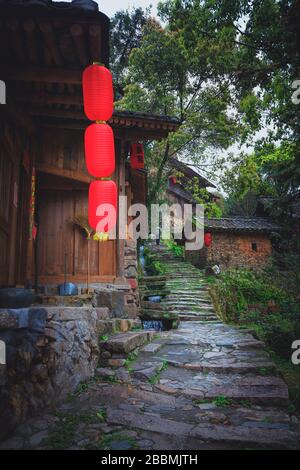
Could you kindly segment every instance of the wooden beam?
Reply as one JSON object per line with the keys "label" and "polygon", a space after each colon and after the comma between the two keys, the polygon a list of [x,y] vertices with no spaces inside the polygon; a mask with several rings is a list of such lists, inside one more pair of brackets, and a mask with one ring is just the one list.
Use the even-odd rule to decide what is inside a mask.
{"label": "wooden beam", "polygon": [[31,115],[36,116],[40,116],[56,118],[70,119],[81,120],[85,120],[87,124],[89,122],[88,121],[83,112],[79,111],[68,110],[51,108],[47,109],[48,108],[40,108],[36,107],[38,108],[32,108],[28,109],[28,113]]}
{"label": "wooden beam", "polygon": [[63,64],[63,62],[58,48],[55,40],[55,36],[53,31],[52,24],[49,22],[39,22],[39,27],[44,37],[44,39],[47,49],[49,52],[55,65],[59,66]]}
{"label": "wooden beam", "polygon": [[89,61],[85,42],[84,32],[82,26],[78,24],[76,24],[71,26],[70,30],[74,41],[81,65],[85,66],[87,65]]}
{"label": "wooden beam", "polygon": [[101,29],[99,26],[93,25],[89,27],[89,35],[90,49],[92,61],[90,62],[101,62],[102,60],[101,47]]}
{"label": "wooden beam", "polygon": [[82,70],[71,70],[66,68],[44,67],[36,67],[32,66],[28,67],[8,67],[0,71],[0,78],[5,80],[22,81],[40,82],[51,83],[57,83],[70,84],[81,85],[82,81]]}
{"label": "wooden beam", "polygon": [[0,108],[0,120],[3,119],[8,119],[13,123],[22,128],[27,132],[30,134],[34,133],[36,129],[36,127],[32,119],[26,113],[26,115],[20,110],[15,106],[11,104],[6,104],[8,105],[1,105]]}
{"label": "wooden beam", "polygon": [[19,21],[16,19],[12,18],[8,20],[7,21],[7,25],[9,29],[11,32],[13,45],[18,61],[23,64],[25,60],[25,58],[23,46],[23,42],[20,31],[19,26]]}
{"label": "wooden beam", "polygon": [[36,169],[40,172],[69,179],[81,182],[88,184],[93,180],[93,178],[81,172],[74,171],[56,167],[54,167],[41,163],[37,163]]}
{"label": "wooden beam", "polygon": [[72,95],[62,94],[57,94],[49,93],[45,91],[41,91],[40,93],[25,92],[21,94],[14,93],[14,98],[18,101],[28,103],[41,104],[39,105],[48,104],[59,104],[66,105],[71,106],[69,105],[83,106],[83,100],[82,95],[78,95],[70,94]]}
{"label": "wooden beam", "polygon": [[31,19],[27,19],[23,24],[23,28],[26,34],[27,42],[27,50],[30,60],[33,64],[37,64],[38,60],[38,56],[36,44],[36,26],[33,20]]}

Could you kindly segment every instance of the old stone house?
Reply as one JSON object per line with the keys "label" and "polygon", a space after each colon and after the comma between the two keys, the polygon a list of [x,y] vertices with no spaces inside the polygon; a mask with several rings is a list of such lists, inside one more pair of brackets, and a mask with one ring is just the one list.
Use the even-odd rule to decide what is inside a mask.
{"label": "old stone house", "polygon": [[212,241],[211,245],[200,250],[197,262],[201,267],[210,266],[217,264],[224,268],[234,268],[238,267],[261,268],[266,266],[270,263],[272,252],[272,244],[271,240],[272,234],[280,231],[280,227],[267,218],[257,217],[229,217],[217,219],[206,219],[205,224],[205,232],[212,234]]}

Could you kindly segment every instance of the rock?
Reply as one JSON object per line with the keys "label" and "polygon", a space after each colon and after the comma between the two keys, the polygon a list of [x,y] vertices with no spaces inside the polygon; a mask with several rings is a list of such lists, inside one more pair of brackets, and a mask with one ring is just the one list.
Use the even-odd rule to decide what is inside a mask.
{"label": "rock", "polygon": [[141,348],[141,350],[142,352],[152,354],[157,352],[162,346],[162,344],[156,343],[149,343]]}
{"label": "rock", "polygon": [[108,359],[108,366],[113,367],[121,367],[125,365],[126,360],[122,358],[112,358]]}
{"label": "rock", "polygon": [[126,369],[122,368],[115,372],[115,375],[117,379],[118,380],[125,383],[130,383],[131,381],[131,376],[129,372]]}
{"label": "rock", "polygon": [[215,404],[211,403],[204,403],[202,404],[198,404],[197,407],[202,410],[212,410],[217,408],[217,406]]}
{"label": "rock", "polygon": [[156,374],[159,368],[158,366],[149,367],[145,369],[138,370],[134,370],[132,373],[132,375],[133,377],[142,381],[146,381],[148,380]]}
{"label": "rock", "polygon": [[115,377],[115,372],[109,369],[105,368],[97,368],[96,371],[96,375],[100,377],[107,378],[112,377],[110,378]]}
{"label": "rock", "polygon": [[0,450],[20,450],[24,448],[24,442],[23,438],[19,437],[15,437],[0,443]]}
{"label": "rock", "polygon": [[35,447],[39,446],[42,442],[48,435],[48,431],[46,430],[44,430],[32,435],[30,438],[30,446]]}
{"label": "rock", "polygon": [[124,319],[118,319],[120,320],[116,320],[116,323],[117,329],[121,331],[122,332],[127,332],[129,329],[129,325],[128,320]]}
{"label": "rock", "polygon": [[125,355],[146,343],[148,341],[153,338],[153,333],[144,331],[142,332],[130,332],[118,334],[114,336],[110,339],[106,341],[100,343],[100,347],[112,353],[121,354],[125,354]]}

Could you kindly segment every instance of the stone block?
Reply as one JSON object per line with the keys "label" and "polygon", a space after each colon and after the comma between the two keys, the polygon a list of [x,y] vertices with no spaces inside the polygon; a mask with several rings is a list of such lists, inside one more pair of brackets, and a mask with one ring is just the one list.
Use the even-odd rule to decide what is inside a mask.
{"label": "stone block", "polygon": [[130,332],[118,334],[111,338],[110,340],[100,343],[101,348],[116,354],[125,354],[125,355],[149,341],[150,337],[148,332]]}
{"label": "stone block", "polygon": [[29,309],[8,309],[0,311],[0,330],[8,329],[12,329],[27,328],[29,320]]}

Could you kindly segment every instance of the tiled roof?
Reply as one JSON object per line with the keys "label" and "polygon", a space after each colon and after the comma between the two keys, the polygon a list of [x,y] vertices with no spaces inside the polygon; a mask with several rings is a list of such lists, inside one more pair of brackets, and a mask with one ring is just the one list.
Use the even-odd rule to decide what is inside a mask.
{"label": "tiled roof", "polygon": [[179,125],[181,124],[181,121],[175,117],[164,115],[160,115],[149,113],[144,112],[126,111],[116,109],[114,114],[119,117],[128,118],[141,119],[145,119],[153,121],[161,121],[173,123]]}
{"label": "tiled roof", "polygon": [[237,216],[239,217],[218,218],[205,219],[205,228],[212,231],[219,231],[242,232],[256,232],[267,233],[274,232],[282,230],[282,227],[281,227],[270,220],[270,219],[262,217],[245,217]]}
{"label": "tiled roof", "polygon": [[180,161],[176,158],[173,157],[168,160],[168,165],[171,169],[175,169],[181,172],[188,178],[190,178],[197,177],[203,187],[210,187],[215,188],[215,185],[212,183],[199,173],[195,171],[192,167],[183,162]]}
{"label": "tiled roof", "polygon": [[[71,9],[76,8],[81,9],[87,11],[91,11],[98,12],[99,10],[97,2],[90,0],[72,0],[72,2],[54,2],[51,0],[9,0],[9,6],[13,5],[17,6],[32,7],[40,7],[56,9]],[[7,0],[0,0],[0,4],[6,4],[7,7],[8,2]]]}

